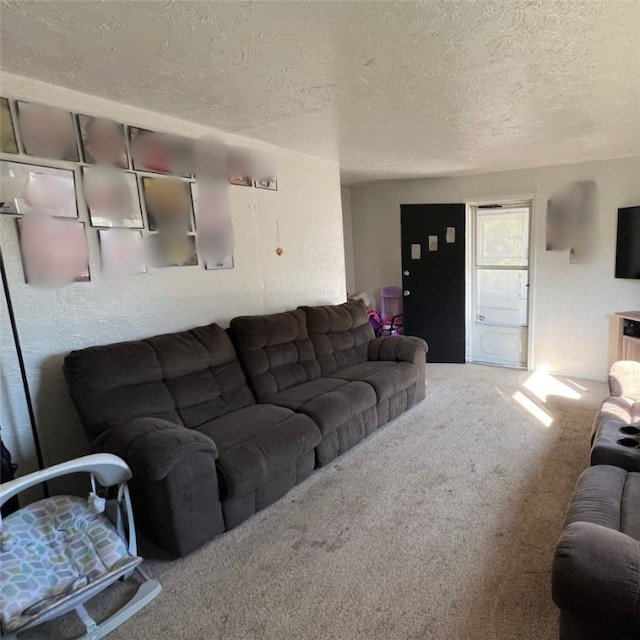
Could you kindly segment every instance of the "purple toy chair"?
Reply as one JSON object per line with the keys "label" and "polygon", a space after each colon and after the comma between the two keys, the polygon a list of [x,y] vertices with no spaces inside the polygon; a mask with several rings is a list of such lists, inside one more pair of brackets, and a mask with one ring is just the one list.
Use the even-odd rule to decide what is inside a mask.
{"label": "purple toy chair", "polygon": [[400,335],[403,325],[403,292],[401,287],[386,287],[381,289],[381,315],[385,335]]}

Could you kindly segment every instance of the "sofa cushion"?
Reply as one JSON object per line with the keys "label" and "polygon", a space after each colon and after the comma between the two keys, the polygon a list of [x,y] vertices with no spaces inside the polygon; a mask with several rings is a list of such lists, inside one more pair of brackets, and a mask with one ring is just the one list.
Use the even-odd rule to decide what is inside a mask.
{"label": "sofa cushion", "polygon": [[335,430],[356,416],[374,407],[377,403],[376,394],[371,386],[362,382],[349,382],[335,378],[321,378],[297,386],[270,397],[269,402],[282,406],[309,416],[320,429],[323,435]]}
{"label": "sofa cushion", "polygon": [[636,472],[632,472],[627,475],[627,479],[621,503],[621,512],[620,531],[630,536],[640,542],[640,473]]}
{"label": "sofa cushion", "polygon": [[561,631],[571,631],[571,635],[560,635],[561,640],[637,640],[640,636],[640,542],[618,531],[581,520],[568,525],[561,536],[554,556],[552,568],[552,595],[554,602],[562,609],[561,620],[568,613],[571,621],[569,625],[561,621]]}
{"label": "sofa cushion", "polygon": [[640,541],[640,473],[626,471],[614,466],[598,465],[586,469],[580,476],[565,519],[565,527],[574,522],[587,522],[614,529]]}
{"label": "sofa cushion", "polygon": [[285,470],[296,465],[297,460],[320,442],[321,436],[317,427],[307,416],[294,413],[286,408],[265,404],[251,406],[233,412],[199,426],[196,431],[208,436],[215,442],[218,449],[217,466],[222,500],[234,498],[255,490]]}
{"label": "sofa cushion", "polygon": [[609,373],[609,385],[611,396],[620,396],[635,400],[640,400],[640,362],[632,361],[617,361],[612,366]]}
{"label": "sofa cushion", "polygon": [[323,375],[332,374],[342,369],[367,361],[368,344],[375,336],[367,316],[366,310],[363,304],[359,302],[349,302],[339,305],[330,306],[300,307],[306,315],[308,333],[314,348]]}
{"label": "sofa cushion", "polygon": [[592,444],[601,426],[610,421],[615,421],[623,425],[627,424],[631,425],[636,424],[640,425],[640,401],[635,401],[629,398],[612,396],[607,398],[603,401],[595,418],[591,434]]}
{"label": "sofa cushion", "polygon": [[611,396],[604,400],[600,408],[599,412],[602,417],[608,419],[614,418],[626,423],[630,422],[633,420],[640,421],[640,402],[636,402],[631,399],[622,397],[615,397]]}
{"label": "sofa cushion", "polygon": [[225,331],[215,323],[188,331],[158,336],[144,340],[99,346],[71,352],[65,359],[64,370],[72,398],[91,440],[112,426],[126,422],[138,417],[158,417],[192,428],[208,420],[255,403],[231,341]]}
{"label": "sofa cushion", "polygon": [[387,400],[398,393],[416,384],[419,378],[418,367],[411,363],[406,362],[378,361],[368,361],[342,369],[328,376],[351,381],[360,381],[365,382],[373,387],[376,393],[378,402]]}
{"label": "sofa cushion", "polygon": [[306,319],[302,311],[296,310],[282,313],[259,316],[245,316],[234,318],[230,324],[230,332],[240,358],[257,398],[263,401],[282,391],[320,377],[320,368],[307,332]]}

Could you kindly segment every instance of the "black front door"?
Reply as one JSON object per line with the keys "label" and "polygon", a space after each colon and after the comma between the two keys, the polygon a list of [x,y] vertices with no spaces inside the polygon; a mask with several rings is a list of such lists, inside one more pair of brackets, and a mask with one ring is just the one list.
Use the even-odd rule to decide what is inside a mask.
{"label": "black front door", "polygon": [[404,322],[405,334],[417,336],[426,340],[429,346],[428,362],[465,363],[465,204],[430,204],[426,205],[401,205],[401,230],[404,303]]}

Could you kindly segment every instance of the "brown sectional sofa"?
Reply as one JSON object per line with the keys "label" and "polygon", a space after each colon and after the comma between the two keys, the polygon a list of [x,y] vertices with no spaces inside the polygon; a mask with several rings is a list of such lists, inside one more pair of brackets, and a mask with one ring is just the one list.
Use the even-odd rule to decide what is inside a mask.
{"label": "brown sectional sofa", "polygon": [[94,450],[114,453],[125,459],[134,471],[130,486],[140,527],[159,545],[178,555],[186,555],[223,531],[235,527],[256,512],[275,502],[296,484],[424,397],[426,345],[421,339],[407,337],[375,338],[363,307],[356,302],[333,306],[307,307],[279,314],[234,318],[227,333],[216,324],[138,341],[95,347],[69,353],[63,367],[72,398]]}
{"label": "brown sectional sofa", "polygon": [[621,361],[614,364],[609,375],[610,397],[603,402],[596,417],[592,434],[591,466],[580,476],[565,519],[564,530],[556,549],[553,564],[552,590],[553,598],[560,611],[560,640],[640,640],[640,362]]}
{"label": "brown sectional sofa", "polygon": [[603,401],[594,421],[591,437],[591,465],[608,464],[620,467],[630,471],[640,472],[640,362],[630,361],[618,361],[612,366],[609,375],[610,396]]}
{"label": "brown sectional sofa", "polygon": [[566,516],[564,529],[554,554],[552,588],[553,599],[560,610],[560,640],[640,640],[640,473],[629,472],[616,466],[596,465],[585,470],[579,479]]}
{"label": "brown sectional sofa", "polygon": [[323,438],[315,450],[318,467],[326,464],[424,397],[425,344],[421,339],[408,337],[375,338],[363,307],[356,302],[337,306],[303,307],[297,310],[268,316],[248,316],[232,319],[229,330],[258,402],[282,406],[310,417],[320,430]]}
{"label": "brown sectional sofa", "polygon": [[425,361],[421,348],[422,341],[418,338],[410,337],[399,340],[395,337],[383,337],[374,339],[374,333],[360,305],[356,303],[349,303],[340,306],[302,307],[306,315],[309,335],[321,369],[322,376],[348,381],[364,381],[376,391],[378,427],[395,418],[418,401],[424,398],[425,388],[423,384]]}

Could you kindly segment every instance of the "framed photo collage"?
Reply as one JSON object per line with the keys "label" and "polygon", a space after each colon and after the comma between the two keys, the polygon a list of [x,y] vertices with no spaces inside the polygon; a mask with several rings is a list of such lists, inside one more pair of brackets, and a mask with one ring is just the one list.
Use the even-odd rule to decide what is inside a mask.
{"label": "framed photo collage", "polygon": [[[218,141],[204,138],[196,141],[178,136],[127,125],[110,119],[83,114],[75,114],[59,108],[2,97],[1,102],[0,214],[16,217],[25,281],[31,284],[50,286],[89,281],[90,275],[85,223],[80,220],[78,194],[83,196],[90,226],[97,228],[102,270],[105,275],[127,276],[146,272],[148,267],[192,266],[199,264],[199,254],[206,269],[233,269],[233,228],[229,189],[232,185],[277,191],[278,187],[274,161],[244,149],[228,148]],[[68,163],[78,163],[76,168],[70,168]]]}

